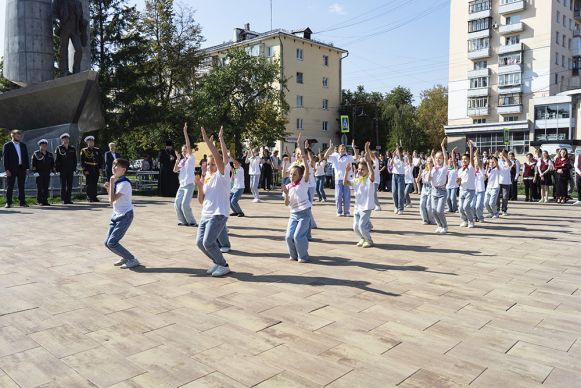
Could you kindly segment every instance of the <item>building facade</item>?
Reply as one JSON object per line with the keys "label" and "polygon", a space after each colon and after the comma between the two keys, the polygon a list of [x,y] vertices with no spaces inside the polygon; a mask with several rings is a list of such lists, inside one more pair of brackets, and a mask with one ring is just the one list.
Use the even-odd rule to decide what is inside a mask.
{"label": "building facade", "polygon": [[444,127],[451,145],[463,150],[467,140],[472,139],[481,150],[493,151],[505,148],[522,155],[534,147],[541,147],[545,144],[562,144],[572,148],[579,142],[581,132],[577,128],[577,118],[580,111],[581,81],[579,70],[581,66],[581,0],[451,0],[449,71],[449,93],[448,126]]}
{"label": "building facade", "polygon": [[286,139],[281,139],[276,146],[282,153],[287,149],[291,152],[295,149],[296,135],[299,131],[304,138],[310,140],[314,151],[322,150],[328,146],[330,139],[337,145],[339,127],[338,112],[341,101],[342,61],[347,55],[347,51],[336,47],[328,43],[319,42],[311,39],[311,30],[307,28],[296,31],[275,30],[264,33],[250,31],[250,25],[246,24],[244,28],[235,28],[233,41],[204,49],[206,57],[204,62],[206,71],[212,66],[221,65],[228,51],[235,47],[242,47],[252,55],[259,55],[278,60],[283,78],[287,79],[286,99],[290,107],[288,114],[287,131],[288,135]]}

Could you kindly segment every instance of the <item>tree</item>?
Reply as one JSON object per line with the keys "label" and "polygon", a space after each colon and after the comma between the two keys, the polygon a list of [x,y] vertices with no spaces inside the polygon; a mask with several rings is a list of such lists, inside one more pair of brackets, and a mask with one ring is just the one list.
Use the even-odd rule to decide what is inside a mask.
{"label": "tree", "polygon": [[388,144],[388,148],[393,149],[397,143],[409,150],[425,150],[424,137],[422,132],[418,127],[416,121],[416,109],[413,105],[413,95],[409,89],[399,86],[386,95],[383,105],[382,114],[384,120],[386,120],[389,129]]}
{"label": "tree", "polygon": [[444,128],[447,122],[448,99],[447,88],[441,85],[437,85],[432,88],[425,90],[421,93],[421,102],[417,110],[417,124],[425,134],[426,142],[426,146],[430,149],[438,149],[442,139],[445,135]]}
{"label": "tree", "polygon": [[[342,104],[339,110],[340,115],[348,115],[350,119],[351,136],[358,147],[362,149],[366,141],[370,141],[376,146],[380,146],[385,147],[385,141],[387,134],[387,124],[382,115],[382,103],[384,99],[384,94],[377,92],[367,92],[361,84],[355,91],[347,90],[342,90]],[[377,145],[376,134],[379,140]]]}
{"label": "tree", "polygon": [[3,59],[0,59],[0,93],[3,93],[8,91],[11,90],[19,88],[18,84],[13,83],[7,79],[3,77]]}
{"label": "tree", "polygon": [[242,142],[248,140],[255,144],[271,144],[287,135],[285,128],[287,121],[286,117],[289,107],[285,99],[286,79],[282,79],[279,63],[260,56],[252,56],[242,49],[234,49],[227,54],[224,60],[227,65],[214,67],[202,80],[200,88],[195,92],[195,101],[194,106],[199,124],[211,128],[218,128],[223,124],[227,140],[234,141],[237,156],[242,155]]}

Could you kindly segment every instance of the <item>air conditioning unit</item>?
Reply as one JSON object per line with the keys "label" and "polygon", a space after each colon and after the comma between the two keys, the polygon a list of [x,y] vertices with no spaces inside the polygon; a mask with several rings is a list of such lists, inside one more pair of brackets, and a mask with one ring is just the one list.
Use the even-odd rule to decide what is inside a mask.
{"label": "air conditioning unit", "polygon": [[495,30],[497,30],[499,27],[498,23],[494,22],[492,25],[492,28]]}

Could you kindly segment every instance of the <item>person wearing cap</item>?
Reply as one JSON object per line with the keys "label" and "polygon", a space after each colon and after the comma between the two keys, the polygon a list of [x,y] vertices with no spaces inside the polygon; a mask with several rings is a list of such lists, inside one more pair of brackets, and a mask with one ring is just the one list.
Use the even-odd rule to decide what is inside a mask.
{"label": "person wearing cap", "polygon": [[72,204],[72,198],[71,200],[74,174],[77,168],[77,157],[76,150],[70,143],[70,136],[68,133],[64,133],[60,136],[61,144],[55,149],[55,170],[60,174],[61,196],[61,201],[65,204]]}
{"label": "person wearing cap", "polygon": [[164,149],[160,150],[158,157],[159,157],[159,192],[162,197],[175,197],[179,186],[178,174],[174,172],[175,161],[176,159],[175,152],[173,148],[173,143],[171,140],[167,140]]}
{"label": "person wearing cap", "polygon": [[94,142],[95,138],[92,136],[87,136],[84,140],[87,146],[81,150],[81,167],[86,180],[86,188],[87,198],[89,202],[99,202],[97,195],[97,187],[99,176],[99,172],[102,167],[103,161],[100,149],[94,146]]}
{"label": "person wearing cap", "polygon": [[55,162],[52,153],[47,151],[48,145],[47,139],[42,139],[37,142],[39,149],[33,153],[31,163],[31,169],[36,178],[37,192],[37,201],[40,206],[49,206],[48,197],[49,199],[49,191],[50,177],[54,170]]}
{"label": "person wearing cap", "polygon": [[20,206],[24,207],[28,207],[25,198],[25,183],[27,171],[30,166],[30,161],[26,145],[27,144],[21,143],[22,137],[22,131],[15,129],[10,132],[11,140],[3,145],[3,163],[7,178],[6,201],[5,208],[10,208],[12,205],[12,200],[13,190],[16,182],[18,183],[19,199]]}

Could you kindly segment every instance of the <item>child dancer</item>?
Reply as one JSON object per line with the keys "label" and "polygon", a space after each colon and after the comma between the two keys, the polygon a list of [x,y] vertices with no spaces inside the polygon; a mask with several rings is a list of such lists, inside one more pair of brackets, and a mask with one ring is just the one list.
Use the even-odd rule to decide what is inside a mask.
{"label": "child dancer", "polygon": [[256,203],[260,202],[259,189],[261,170],[262,158],[258,155],[259,149],[253,149],[247,152],[245,163],[249,164],[250,186],[251,192],[254,198],[252,202]]}
{"label": "child dancer", "polygon": [[243,193],[245,188],[244,175],[244,170],[242,169],[238,160],[234,158],[233,163],[234,171],[232,175],[232,188],[230,192],[230,207],[232,211],[231,216],[245,217],[245,215],[241,208],[239,204],[239,200]]}
{"label": "child dancer", "polygon": [[402,147],[396,144],[395,151],[392,159],[390,164],[392,167],[392,191],[394,206],[394,213],[402,215],[404,210],[405,196],[405,167],[402,152]]}
{"label": "child dancer", "polygon": [[202,214],[196,239],[198,248],[213,261],[206,274],[216,277],[227,275],[231,271],[220,249],[218,241],[226,243],[227,239],[226,225],[228,217],[230,182],[230,169],[228,151],[223,138],[223,129],[220,127],[219,138],[222,154],[221,156],[213,142],[213,138],[208,138],[205,130],[202,126],[201,131],[203,140],[212,152],[207,161],[207,173],[203,180],[196,175],[196,184],[198,188],[198,200],[202,206]]}
{"label": "child dancer", "polygon": [[374,201],[376,206],[375,210],[380,211],[382,210],[381,207],[379,200],[378,192],[380,191],[380,171],[381,165],[380,167],[381,162],[378,156],[377,152],[371,152],[371,155],[373,163],[373,169],[375,178],[374,185],[375,192],[374,197]]}
{"label": "child dancer", "polygon": [[[420,214],[424,225],[433,224],[435,223],[432,210],[431,199],[431,195],[432,185],[430,176],[434,165],[433,161],[434,157],[434,152],[432,152],[432,156],[428,158],[427,162],[424,169],[421,172],[417,179],[418,181],[418,187],[421,187],[420,204]],[[422,184],[419,183],[420,179]]]}
{"label": "child dancer", "polygon": [[325,173],[325,169],[327,162],[323,158],[322,152],[320,152],[316,160],[315,167],[316,192],[318,196],[318,202],[326,202],[327,200],[325,190],[325,180],[326,178]]}
{"label": "child dancer", "polygon": [[430,172],[430,178],[432,186],[431,191],[432,208],[435,221],[438,226],[435,232],[440,234],[444,234],[448,232],[448,226],[445,214],[445,207],[447,196],[446,182],[448,174],[447,166],[449,161],[446,148],[447,138],[442,139],[441,150],[435,154],[435,159],[434,168]]}
{"label": "child dancer", "polygon": [[475,210],[475,221],[480,222],[485,222],[483,214],[485,196],[486,192],[485,179],[486,172],[482,165],[482,160],[477,149],[474,154],[475,178],[475,196],[473,202],[473,206]]}
{"label": "child dancer", "polygon": [[[497,207],[501,207],[500,215],[508,216],[508,202],[513,181],[511,177],[512,162],[509,158],[508,154],[506,150],[502,150],[500,157],[498,161],[499,179],[500,191],[499,198],[497,201]],[[500,199],[500,195],[502,195],[502,199]],[[502,202],[502,205],[499,203]]]}
{"label": "child dancer", "polygon": [[338,148],[338,152],[331,153],[335,150],[334,149],[332,141],[330,141],[329,148],[326,152],[325,157],[333,166],[335,178],[335,199],[337,211],[337,216],[350,216],[350,201],[351,195],[349,187],[344,187],[343,182],[345,167],[348,164],[354,163],[354,159],[352,155],[347,154],[346,147],[343,143]]}
{"label": "child dancer", "polygon": [[183,134],[185,139],[185,143],[181,149],[181,153],[175,151],[176,157],[176,161],[173,169],[174,173],[179,173],[179,187],[177,191],[174,204],[179,226],[197,226],[191,207],[191,203],[195,186],[194,187],[195,167],[195,158],[191,148],[188,133],[188,127],[186,122],[183,128]]}
{"label": "child dancer", "polygon": [[[457,177],[458,171],[456,167],[456,162],[454,157],[448,158],[447,184],[446,183],[447,197],[447,206],[448,212],[452,213],[456,213],[458,211],[457,192],[458,185],[457,184]],[[456,146],[452,152],[452,155],[456,155]]]}
{"label": "child dancer", "polygon": [[551,160],[547,151],[542,151],[542,157],[539,162],[537,168],[540,183],[541,191],[541,198],[538,203],[547,203],[549,200],[549,189],[553,184],[552,175],[554,168],[553,162]]}
{"label": "child dancer", "polygon": [[485,198],[484,202],[489,214],[488,213],[488,218],[499,218],[497,203],[498,198],[500,189],[499,181],[498,160],[496,156],[493,156],[489,159],[487,171],[486,169],[487,182]]}
{"label": "child dancer", "polygon": [[373,162],[370,150],[370,142],[365,143],[365,160],[358,163],[357,177],[350,182],[348,177],[351,170],[351,165],[346,165],[345,174],[343,184],[347,186],[353,186],[355,193],[355,204],[353,230],[360,239],[357,245],[358,247],[369,248],[373,246],[373,242],[370,234],[372,227],[370,219],[371,213],[376,206],[374,198],[375,182],[376,177],[373,167]]}
{"label": "child dancer", "polygon": [[413,166],[412,166],[408,157],[404,157],[405,171],[404,179],[405,185],[404,193],[405,201],[405,208],[412,207],[410,195],[414,188]]}
{"label": "child dancer", "polygon": [[474,210],[472,203],[475,193],[475,172],[473,164],[474,157],[473,152],[473,145],[471,140],[468,141],[469,149],[469,155],[462,155],[462,167],[458,171],[458,176],[457,180],[460,184],[460,189],[459,208],[462,221],[460,225],[462,227],[474,228]]}
{"label": "child dancer", "polygon": [[[286,206],[290,207],[290,216],[285,239],[289,250],[290,260],[294,260],[300,263],[305,263],[309,262],[308,249],[308,237],[311,221],[311,204],[308,193],[309,170],[303,166],[295,164],[291,169],[290,173],[291,183],[283,186],[282,189]],[[301,152],[297,155],[301,160],[306,154],[301,139],[300,132],[296,140]]]}

